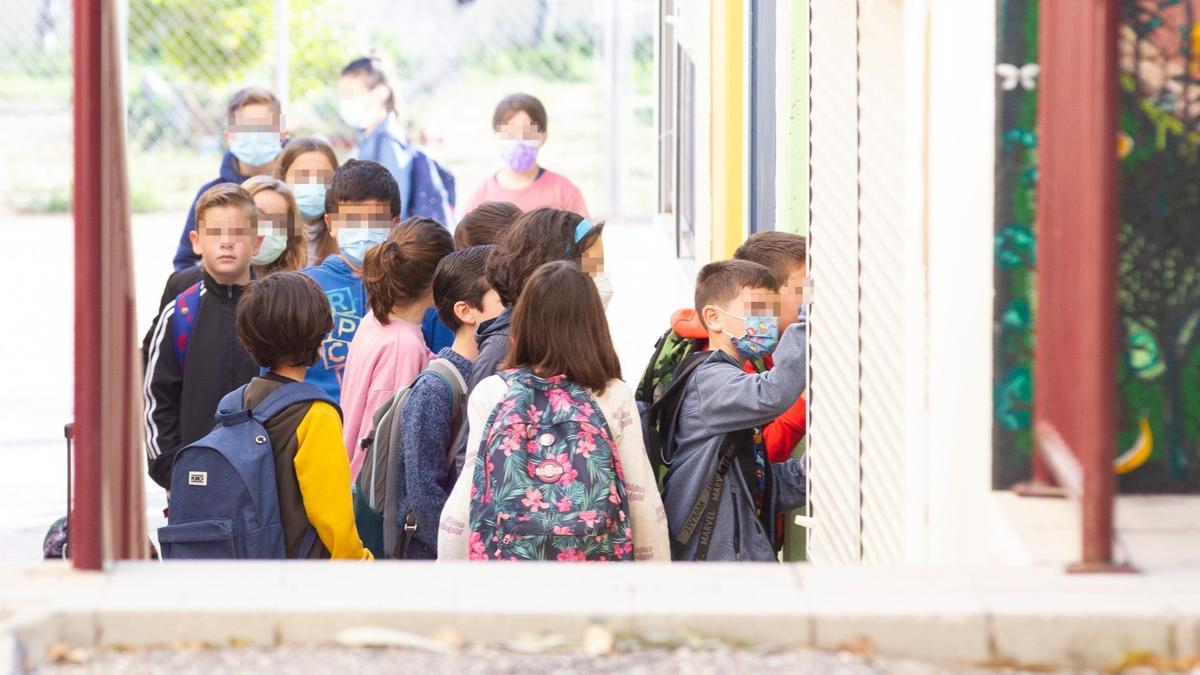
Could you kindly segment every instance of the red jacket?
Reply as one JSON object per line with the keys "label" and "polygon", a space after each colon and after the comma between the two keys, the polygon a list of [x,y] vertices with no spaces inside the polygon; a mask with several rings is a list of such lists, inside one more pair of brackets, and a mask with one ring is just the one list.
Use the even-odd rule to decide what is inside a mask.
{"label": "red jacket", "polygon": [[[784,462],[791,457],[792,452],[806,433],[806,401],[802,395],[787,411],[763,428],[763,438],[770,463]],[[687,308],[674,312],[671,320],[672,330],[681,337],[707,341],[707,331],[700,322],[695,309]],[[753,362],[747,359],[743,365],[745,371],[749,373],[756,372]],[[771,368],[773,364],[770,356],[766,358],[767,369]]]}

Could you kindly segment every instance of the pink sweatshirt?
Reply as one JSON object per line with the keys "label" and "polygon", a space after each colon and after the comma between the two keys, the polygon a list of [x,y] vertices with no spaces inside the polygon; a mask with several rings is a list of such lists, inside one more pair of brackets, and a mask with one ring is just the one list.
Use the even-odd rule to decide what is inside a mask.
{"label": "pink sweatshirt", "polygon": [[393,318],[387,326],[382,325],[372,312],[368,311],[364,316],[350,345],[343,376],[340,404],[344,414],[343,437],[350,460],[351,480],[355,480],[367,453],[360,448],[360,441],[372,432],[373,416],[377,408],[398,391],[410,385],[434,356],[426,346],[420,325]]}
{"label": "pink sweatshirt", "polygon": [[581,193],[577,187],[565,177],[552,171],[543,169],[541,174],[527,187],[517,190],[509,190],[500,185],[494,175],[483,182],[472,195],[460,213],[467,214],[485,201],[506,201],[514,204],[524,211],[528,211],[542,207],[550,207],[567,210],[588,218],[588,213]]}

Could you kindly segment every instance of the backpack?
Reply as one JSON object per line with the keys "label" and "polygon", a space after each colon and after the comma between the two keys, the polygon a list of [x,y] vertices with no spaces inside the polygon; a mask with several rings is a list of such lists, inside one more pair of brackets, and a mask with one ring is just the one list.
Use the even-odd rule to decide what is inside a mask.
{"label": "backpack", "polygon": [[536,377],[527,368],[498,373],[510,387],[488,420],[474,470],[469,523],[471,560],[632,561],[633,545],[628,503],[620,461],[606,419],[589,392],[561,375],[547,379]]}
{"label": "backpack", "polygon": [[184,371],[187,346],[199,309],[200,301],[203,290],[203,279],[181,292],[174,300],[175,310],[172,316],[172,325],[175,342],[174,347],[176,359],[180,373]]}
{"label": "backpack", "polygon": [[[378,558],[406,558],[407,546],[416,530],[415,516],[409,511],[403,524],[398,523],[396,510],[402,487],[397,485],[395,479],[398,463],[402,461],[403,452],[398,448],[399,418],[404,403],[416,382],[426,375],[441,378],[452,394],[452,429],[458,429],[461,424],[466,385],[456,366],[446,359],[433,359],[411,385],[399,391],[376,409],[373,416],[372,434],[360,441],[367,453],[355,484],[355,519],[360,538],[365,546]],[[453,442],[448,451],[449,466],[453,467],[456,448]]]}
{"label": "backpack", "polygon": [[[282,559],[286,557],[284,534],[280,513],[272,444],[263,424],[287,408],[303,402],[322,401],[338,407],[331,398],[316,386],[305,382],[291,382],[279,386],[252,410],[244,406],[245,385],[224,396],[218,406],[215,416],[217,424],[208,435],[178,451],[173,460],[167,525],[157,530],[163,559]],[[316,531],[310,525],[301,538],[298,557],[307,557],[316,539]]]}

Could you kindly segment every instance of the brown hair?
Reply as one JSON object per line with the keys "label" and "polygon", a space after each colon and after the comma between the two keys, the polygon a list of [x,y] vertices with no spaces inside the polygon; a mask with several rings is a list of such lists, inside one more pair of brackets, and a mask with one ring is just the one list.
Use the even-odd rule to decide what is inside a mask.
{"label": "brown hair", "polygon": [[476,309],[482,309],[482,299],[490,289],[485,275],[486,261],[489,254],[495,247],[491,245],[483,245],[460,250],[448,255],[439,262],[432,281],[432,288],[435,305],[440,319],[451,331],[457,331],[462,325],[454,311],[454,306],[461,301]]}
{"label": "brown hair", "polygon": [[283,366],[310,366],[318,361],[321,344],[333,326],[329,301],[319,285],[303,273],[292,271],[282,271],[253,282],[239,301],[236,314],[237,335],[242,344],[259,365],[268,368]]}
{"label": "brown hair", "polygon": [[695,291],[695,308],[702,324],[707,328],[703,318],[703,307],[710,305],[723,306],[735,298],[746,288],[759,289],[768,289],[778,293],[779,284],[767,268],[755,262],[734,259],[709,263],[700,270],[697,276]]}
{"label": "brown hair", "polygon": [[[276,160],[273,173],[274,177],[286,182],[286,174],[299,156],[310,152],[318,152],[324,155],[330,163],[335,172],[339,167],[339,161],[333,148],[323,140],[313,137],[303,137],[289,140]],[[319,264],[327,257],[336,253],[338,249],[336,241],[330,232],[322,217],[316,222],[321,222],[321,227],[315,239],[315,252],[317,259],[311,264]],[[307,236],[305,232],[301,231],[297,234]]]}
{"label": "brown hair", "polygon": [[228,206],[240,206],[249,218],[254,218],[257,214],[257,208],[249,192],[236,183],[220,183],[210,188],[200,195],[195,204],[195,219],[197,233],[200,233],[205,213],[209,208]]}
{"label": "brown hair", "polygon": [[529,279],[513,313],[511,329],[512,343],[504,368],[529,368],[541,376],[564,375],[574,383],[601,394],[610,380],[621,378],[620,363],[612,343],[607,319],[595,284],[576,264],[566,261],[556,261],[540,266]]}
{"label": "brown hair", "polygon": [[363,259],[362,274],[370,307],[378,321],[385,326],[389,323],[389,315],[394,306],[414,301],[429,291],[438,263],[454,250],[453,240],[446,228],[431,218],[411,217],[392,229],[387,241],[368,250]]}
{"label": "brown hair", "polygon": [[388,72],[390,68],[384,61],[383,56],[373,53],[354,60],[344,67],[340,73],[340,77],[355,76],[360,76],[364,78],[367,89],[372,90],[381,84],[388,88],[388,97],[385,103],[387,110],[394,111],[396,107],[395,91],[389,83]]}
{"label": "brown hair", "polygon": [[544,134],[547,130],[547,113],[541,101],[534,96],[522,93],[515,93],[507,96],[498,103],[494,111],[492,121],[493,129],[497,129],[508,121],[518,112],[524,111],[538,127],[539,131]]}
{"label": "brown hair", "polygon": [[231,96],[226,109],[228,124],[234,124],[236,112],[249,105],[260,104],[270,106],[276,114],[277,120],[281,113],[281,104],[278,98],[268,89],[258,86],[250,86],[237,91]]}
{"label": "brown hair", "polygon": [[509,202],[488,201],[482,203],[464,216],[455,229],[454,238],[457,248],[461,250],[477,246],[497,243],[500,236],[523,213],[520,208]]}
{"label": "brown hair", "polygon": [[249,178],[241,184],[252,197],[265,190],[273,191],[283,197],[288,204],[287,219],[287,247],[276,260],[266,265],[253,267],[259,278],[275,272],[289,270],[300,270],[307,266],[307,248],[305,234],[297,228],[298,210],[293,194],[284,182],[270,176],[260,175]]}
{"label": "brown hair", "polygon": [[604,223],[598,223],[579,243],[575,242],[575,230],[584,217],[569,211],[545,207],[524,213],[502,234],[498,248],[489,256],[487,274],[489,282],[497,291],[504,305],[509,306],[515,304],[527,280],[537,268],[546,263],[557,260],[579,261],[583,254],[602,234]]}
{"label": "brown hair", "polygon": [[797,269],[806,265],[806,238],[797,234],[775,231],[768,231],[752,234],[735,252],[733,258],[757,263],[767,268],[781,285],[785,283],[788,277]]}

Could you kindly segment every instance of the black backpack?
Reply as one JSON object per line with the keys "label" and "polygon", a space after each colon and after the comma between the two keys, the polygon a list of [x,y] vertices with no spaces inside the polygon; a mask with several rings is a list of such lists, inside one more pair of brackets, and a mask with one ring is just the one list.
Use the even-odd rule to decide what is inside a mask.
{"label": "black backpack", "polygon": [[[694,370],[709,357],[710,353],[697,348],[696,341],[678,337],[673,331],[668,331],[659,342],[646,374],[635,396],[642,424],[644,443],[661,491],[666,471],[670,466],[675,447],[674,441],[676,426],[686,387]],[[668,363],[672,366],[670,370],[665,369]]]}

